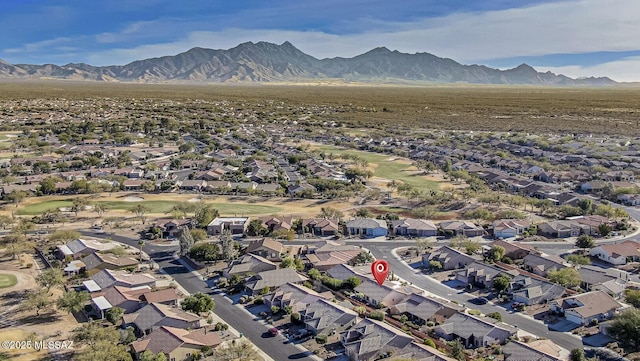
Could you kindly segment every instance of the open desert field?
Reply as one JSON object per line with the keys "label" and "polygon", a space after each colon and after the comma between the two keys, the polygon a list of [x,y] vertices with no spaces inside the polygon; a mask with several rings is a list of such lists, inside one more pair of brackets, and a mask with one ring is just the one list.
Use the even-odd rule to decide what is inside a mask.
{"label": "open desert field", "polygon": [[322,121],[335,121],[353,128],[365,128],[372,132],[383,131],[389,127],[406,131],[444,129],[498,131],[573,133],[603,133],[625,135],[637,133],[640,129],[637,115],[640,111],[640,88],[620,86],[602,88],[518,86],[415,84],[404,86],[323,86],[303,84],[295,85],[230,85],[210,84],[194,85],[160,84],[87,83],[66,81],[37,82],[23,81],[0,82],[0,100],[21,99],[76,99],[99,98],[123,99],[222,100],[244,104],[269,102],[293,107],[315,105],[331,107],[336,111],[324,113]]}

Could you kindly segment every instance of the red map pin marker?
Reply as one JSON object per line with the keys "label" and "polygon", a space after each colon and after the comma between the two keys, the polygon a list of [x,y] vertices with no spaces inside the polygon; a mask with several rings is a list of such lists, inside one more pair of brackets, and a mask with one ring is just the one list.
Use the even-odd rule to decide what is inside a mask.
{"label": "red map pin marker", "polygon": [[386,279],[389,272],[389,267],[388,263],[384,260],[378,260],[374,262],[373,261],[371,268],[372,273],[379,285],[382,285],[383,283]]}

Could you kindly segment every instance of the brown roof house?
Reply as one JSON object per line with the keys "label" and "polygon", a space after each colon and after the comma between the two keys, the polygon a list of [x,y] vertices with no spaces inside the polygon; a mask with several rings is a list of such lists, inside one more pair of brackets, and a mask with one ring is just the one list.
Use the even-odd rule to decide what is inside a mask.
{"label": "brown roof house", "polygon": [[505,250],[504,256],[512,259],[513,260],[517,259],[521,259],[525,257],[530,253],[538,253],[534,248],[526,244],[522,244],[517,242],[501,240],[496,240],[488,245],[489,250],[495,246],[502,246]]}
{"label": "brown roof house", "polygon": [[501,219],[493,222],[493,229],[494,237],[497,238],[507,239],[508,238],[514,238],[525,233],[531,225],[531,222],[525,220],[511,219]]}
{"label": "brown roof house", "polygon": [[302,219],[302,228],[303,233],[311,233],[315,236],[325,237],[332,236],[336,235],[340,230],[339,225],[339,219],[333,219],[313,218],[311,219]]}
{"label": "brown roof house", "polygon": [[138,335],[148,335],[154,330],[163,326],[167,326],[188,329],[197,329],[203,326],[203,319],[198,315],[184,311],[176,306],[166,305],[158,303],[150,303],[143,307],[135,313],[123,316],[126,324],[130,324],[134,326]]}
{"label": "brown roof house", "polygon": [[263,226],[269,230],[269,232],[288,231],[292,228],[293,222],[293,216],[268,216],[260,218],[263,222]]}
{"label": "brown roof house", "polygon": [[190,360],[194,354],[199,354],[204,346],[214,348],[222,343],[220,335],[216,332],[207,332],[201,329],[197,330],[189,330],[181,328],[162,326],[138,341],[134,341],[131,345],[131,350],[138,358],[146,349],[154,354],[164,353],[168,360]]}
{"label": "brown roof house", "polygon": [[468,237],[473,237],[482,236],[485,232],[483,228],[469,221],[447,221],[439,223],[439,227],[445,235],[455,236],[460,235]]}
{"label": "brown roof house", "polygon": [[81,260],[85,265],[85,269],[89,271],[94,269],[98,270],[102,270],[106,269],[115,270],[123,269],[131,267],[137,267],[139,263],[139,260],[135,258],[126,256],[116,256],[112,254],[96,252],[86,256]]}
{"label": "brown roof house", "polygon": [[315,268],[321,271],[325,271],[339,264],[353,264],[353,260],[363,251],[359,246],[342,244],[334,241],[326,240],[315,245],[309,248],[307,252],[303,257]]}
{"label": "brown roof house", "polygon": [[[561,361],[560,354],[560,349],[554,343],[555,348],[545,347],[536,342],[530,343],[526,343],[514,340],[510,340],[502,349],[504,356],[504,361]],[[557,353],[553,351],[557,348]]]}
{"label": "brown roof house", "polygon": [[285,248],[283,244],[271,238],[263,238],[263,239],[250,242],[246,249],[246,253],[254,254],[265,258],[271,261],[281,261],[282,256],[285,251]]}
{"label": "brown roof house", "polygon": [[537,234],[543,236],[550,238],[561,238],[576,237],[581,234],[582,230],[577,222],[568,220],[562,221],[551,221],[542,223],[537,225],[538,230]]}
{"label": "brown roof house", "polygon": [[590,249],[590,255],[608,263],[615,265],[623,265],[630,261],[636,261],[640,260],[640,242],[628,240],[620,243],[600,245]]}
{"label": "brown roof house", "polygon": [[155,226],[159,227],[162,231],[163,237],[168,238],[173,238],[179,236],[183,227],[192,228],[194,224],[194,220],[189,218],[185,219],[160,219],[155,222]]}
{"label": "brown roof house", "polygon": [[141,295],[147,292],[151,292],[151,288],[148,286],[142,286],[133,288],[118,286],[112,286],[102,291],[93,293],[91,295],[91,301],[92,311],[89,312],[89,315],[94,315],[103,319],[105,311],[113,307],[118,307],[124,309],[125,314],[131,313],[137,311],[143,304],[140,299]]}
{"label": "brown roof house", "polygon": [[550,310],[564,314],[566,320],[581,325],[586,325],[590,324],[592,320],[603,321],[610,319],[619,311],[624,307],[618,302],[604,291],[598,290],[572,296],[550,302]]}

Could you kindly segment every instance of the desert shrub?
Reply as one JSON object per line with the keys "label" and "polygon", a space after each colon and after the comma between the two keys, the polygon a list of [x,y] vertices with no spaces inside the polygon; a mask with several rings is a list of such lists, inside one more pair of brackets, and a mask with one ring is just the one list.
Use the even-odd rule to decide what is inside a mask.
{"label": "desert shrub", "polygon": [[381,321],[384,321],[385,316],[384,312],[378,311],[371,311],[370,315],[369,316],[370,318]]}
{"label": "desert shrub", "polygon": [[315,336],[315,341],[319,344],[326,344],[328,338],[327,335],[322,334]]}

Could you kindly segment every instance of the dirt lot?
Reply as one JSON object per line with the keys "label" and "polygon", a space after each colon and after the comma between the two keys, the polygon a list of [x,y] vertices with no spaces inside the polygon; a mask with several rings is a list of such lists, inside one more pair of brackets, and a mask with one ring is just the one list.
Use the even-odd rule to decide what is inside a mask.
{"label": "dirt lot", "polygon": [[[18,341],[31,339],[38,340],[44,339],[65,341],[71,339],[71,331],[79,325],[75,317],[64,312],[53,310],[44,312],[38,317],[33,310],[19,310],[19,304],[29,290],[37,289],[35,278],[39,272],[36,267],[29,268],[25,266],[30,263],[35,265],[36,263],[32,256],[25,254],[15,261],[3,255],[0,259],[0,272],[9,273],[17,277],[18,283],[14,286],[0,290],[0,314],[8,327],[0,331],[0,339]],[[41,358],[46,351],[24,350],[13,350],[8,354],[20,360],[35,360]],[[52,299],[56,299],[62,295],[62,289],[52,289]]]}

